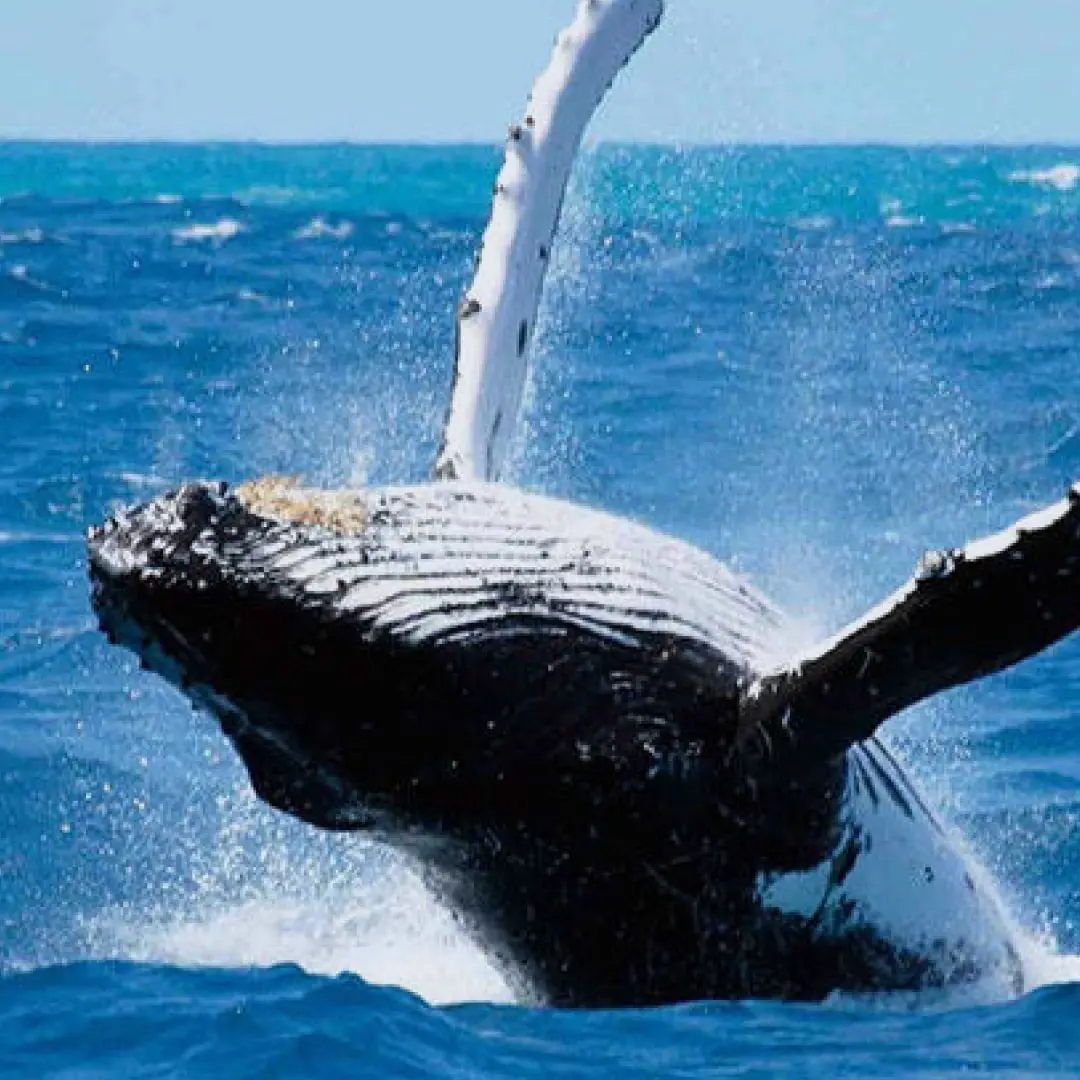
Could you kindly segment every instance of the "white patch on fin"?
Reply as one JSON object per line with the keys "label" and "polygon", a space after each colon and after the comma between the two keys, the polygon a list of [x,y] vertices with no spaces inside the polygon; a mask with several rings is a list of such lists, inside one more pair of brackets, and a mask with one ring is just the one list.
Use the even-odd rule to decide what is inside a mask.
{"label": "white patch on fin", "polygon": [[474,278],[458,311],[454,389],[435,470],[438,477],[471,480],[497,479],[515,429],[526,379],[529,347],[565,189],[584,130],[613,79],[662,18],[664,0],[581,0],[574,23],[559,35],[552,60],[534,86],[524,122],[511,129]]}

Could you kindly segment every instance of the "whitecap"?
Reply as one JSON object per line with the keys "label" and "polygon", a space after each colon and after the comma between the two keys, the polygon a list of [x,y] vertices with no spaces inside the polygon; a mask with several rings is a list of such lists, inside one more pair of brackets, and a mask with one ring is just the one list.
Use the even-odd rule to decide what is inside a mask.
{"label": "whitecap", "polygon": [[269,306],[270,302],[268,297],[254,290],[247,287],[241,287],[237,294],[237,299],[242,302],[249,303],[255,303],[264,306]]}
{"label": "whitecap", "polygon": [[20,232],[8,233],[0,231],[0,244],[13,245],[27,244],[36,245],[44,243],[45,237],[44,231],[37,227],[30,227]]}
{"label": "whitecap", "polygon": [[13,531],[0,530],[0,545],[21,544],[33,543],[38,544],[64,544],[81,543],[82,539],[78,534],[53,532]]}
{"label": "whitecap", "polygon": [[159,475],[130,471],[123,471],[115,475],[120,481],[132,488],[152,490],[161,490],[168,486],[168,481]]}
{"label": "whitecap", "polygon": [[1061,288],[1064,284],[1063,277],[1059,274],[1051,272],[1046,274],[1041,275],[1034,281],[1033,286],[1036,291],[1042,291],[1053,290]]}
{"label": "whitecap", "polygon": [[1076,189],[1080,181],[1080,165],[1073,163],[1060,163],[1047,169],[1017,170],[1009,174],[1008,181],[1015,183],[1026,183],[1042,187],[1050,187],[1061,192],[1068,192]]}
{"label": "whitecap", "polygon": [[218,245],[222,244],[234,238],[244,230],[242,225],[236,219],[224,218],[213,224],[194,224],[175,229],[171,232],[175,243],[187,243],[212,242]]}
{"label": "whitecap", "polygon": [[293,238],[299,240],[309,240],[326,238],[338,240],[343,240],[348,238],[354,230],[353,223],[346,221],[341,221],[333,225],[323,217],[318,216],[304,226],[293,233]]}
{"label": "whitecap", "polygon": [[830,229],[834,224],[832,218],[824,214],[795,218],[792,222],[793,227],[801,231],[822,231]]}
{"label": "whitecap", "polygon": [[[58,291],[47,283],[31,276],[27,264],[13,264],[8,271],[9,277],[41,292],[54,292]],[[65,295],[61,289],[61,295]]]}
{"label": "whitecap", "polygon": [[256,185],[236,193],[233,197],[239,202],[245,205],[261,205],[282,206],[287,205],[297,200],[303,193],[296,188],[277,185]]}
{"label": "whitecap", "polygon": [[923,219],[920,217],[913,217],[896,214],[889,217],[885,223],[886,227],[895,229],[916,227],[923,224]]}

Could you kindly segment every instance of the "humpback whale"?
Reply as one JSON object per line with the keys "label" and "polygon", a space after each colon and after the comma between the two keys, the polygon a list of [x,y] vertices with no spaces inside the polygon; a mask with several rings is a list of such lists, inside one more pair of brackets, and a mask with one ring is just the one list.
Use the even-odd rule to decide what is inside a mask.
{"label": "humpback whale", "polygon": [[1017,991],[1025,979],[1009,916],[878,736],[882,724],[916,701],[1022,661],[1080,626],[1080,488],[997,534],[922,558],[911,580],[860,619],[812,648],[791,654],[789,619],[749,583],[707,553],[618,516],[514,488],[498,479],[519,411],[532,332],[566,181],[585,126],[616,73],[661,19],[662,0],[584,0],[534,90],[523,123],[511,129],[476,272],[459,308],[452,399],[431,481],[375,489],[328,491],[272,475],[244,483],[198,481],[114,515],[88,535],[93,602],[105,633],[219,719],[264,801],[321,829],[365,830],[418,860],[430,884],[487,952],[553,1005],[646,1005],[700,998],[776,997],[814,1001],[832,992],[938,988],[990,977]]}

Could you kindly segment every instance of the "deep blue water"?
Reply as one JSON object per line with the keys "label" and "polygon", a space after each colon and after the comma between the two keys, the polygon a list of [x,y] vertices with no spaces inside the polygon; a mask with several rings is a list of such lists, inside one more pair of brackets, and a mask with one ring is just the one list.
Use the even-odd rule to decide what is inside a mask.
{"label": "deep blue water", "polygon": [[[356,837],[327,837],[258,805],[218,727],[98,635],[87,600],[82,533],[117,503],[144,498],[187,477],[290,472],[333,483],[420,479],[429,469],[449,388],[453,306],[467,280],[499,157],[493,148],[49,147],[0,143],[0,1072],[3,1077],[615,1076],[1080,1075],[1080,638],[1012,672],[928,704],[889,724],[889,737],[1000,889],[1027,936],[1035,990],[1007,1002],[980,994],[835,1000],[820,1006],[704,1003],[649,1012],[569,1013],[505,1004],[507,989],[393,856]],[[905,579],[924,549],[958,543],[1056,498],[1080,470],[1080,149],[666,149],[601,148],[579,162],[545,306],[532,399],[513,469],[515,481],[628,513],[728,557],[819,632],[835,627]]]}

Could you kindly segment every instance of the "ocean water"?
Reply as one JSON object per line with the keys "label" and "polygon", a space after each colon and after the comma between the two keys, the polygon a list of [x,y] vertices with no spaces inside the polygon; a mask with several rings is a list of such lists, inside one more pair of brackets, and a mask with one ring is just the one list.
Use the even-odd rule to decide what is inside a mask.
{"label": "ocean water", "polygon": [[[1023,935],[1032,988],[1017,1000],[984,992],[832,999],[820,1005],[697,1003],[651,1011],[560,1012],[513,1000],[512,992],[397,857],[360,837],[325,836],[259,805],[218,727],[98,634],[88,601],[82,534],[117,504],[148,497],[188,477],[294,473],[332,484],[421,479],[430,467],[449,390],[453,307],[468,279],[499,157],[496,148],[0,145],[0,1077],[600,1077],[1080,1075],[1080,637],[986,683],[956,691],[891,721],[886,732],[980,869],[996,882]],[[1080,468],[1080,148],[686,148],[600,147],[579,160],[542,313],[533,383],[512,470],[514,482],[613,509],[689,539],[731,561],[799,616],[808,638],[835,628],[906,579],[924,549],[959,543],[1059,497]]]}

